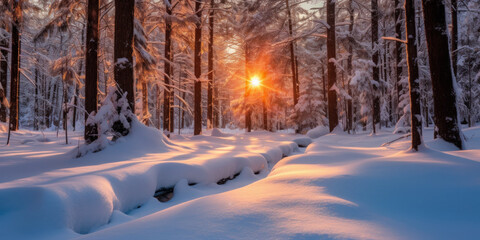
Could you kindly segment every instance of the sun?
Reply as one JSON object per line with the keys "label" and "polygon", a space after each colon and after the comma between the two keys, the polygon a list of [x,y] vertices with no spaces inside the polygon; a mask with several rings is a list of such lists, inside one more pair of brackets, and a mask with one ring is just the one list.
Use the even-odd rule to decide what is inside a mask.
{"label": "sun", "polygon": [[260,78],[257,76],[253,76],[250,81],[251,86],[254,87],[259,87],[261,84]]}

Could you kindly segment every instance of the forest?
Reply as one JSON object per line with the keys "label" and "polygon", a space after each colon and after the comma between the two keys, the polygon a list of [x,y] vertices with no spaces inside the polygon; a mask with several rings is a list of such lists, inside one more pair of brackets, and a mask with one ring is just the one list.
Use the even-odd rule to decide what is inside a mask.
{"label": "forest", "polygon": [[172,239],[472,239],[479,234],[480,192],[480,58],[480,0],[0,0],[0,225],[6,226],[0,233],[10,239],[132,239],[157,239],[158,235]]}

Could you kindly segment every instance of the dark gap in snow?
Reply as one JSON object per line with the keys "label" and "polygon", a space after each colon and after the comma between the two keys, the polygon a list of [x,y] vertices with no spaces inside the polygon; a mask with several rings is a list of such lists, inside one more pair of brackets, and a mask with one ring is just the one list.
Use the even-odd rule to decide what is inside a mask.
{"label": "dark gap in snow", "polygon": [[173,195],[174,187],[169,187],[167,188],[163,187],[165,188],[161,188],[155,192],[154,197],[157,198],[158,201],[162,202],[166,202],[173,198]]}
{"label": "dark gap in snow", "polygon": [[223,178],[218,181],[217,182],[218,185],[222,185],[226,183],[227,181],[235,179],[236,177],[240,175],[240,172],[237,173],[230,177],[224,178]]}

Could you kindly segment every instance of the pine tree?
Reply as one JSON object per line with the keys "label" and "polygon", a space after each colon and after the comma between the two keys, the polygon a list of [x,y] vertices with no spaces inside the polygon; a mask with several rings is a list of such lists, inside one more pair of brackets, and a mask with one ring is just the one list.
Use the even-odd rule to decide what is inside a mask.
{"label": "pine tree", "polygon": [[417,151],[419,150],[419,147],[422,143],[422,116],[420,106],[420,90],[418,65],[417,56],[416,30],[415,15],[415,9],[414,0],[405,0],[405,13],[407,44],[407,60],[408,64],[409,76],[411,120],[412,148]]}
{"label": "pine tree", "polygon": [[[134,80],[133,57],[134,22],[134,14],[135,0],[115,0],[115,35],[114,39],[115,43],[114,46],[114,76],[118,87],[117,92],[117,99],[119,99],[125,94],[127,94],[127,98],[129,109],[132,113],[135,113],[135,101]],[[126,126],[119,122],[113,126],[116,132],[124,136],[128,134],[129,130],[123,127]]]}
{"label": "pine tree", "polygon": [[436,128],[435,135],[448,142],[452,143],[462,150],[463,144],[461,136],[461,131],[459,125],[457,112],[455,82],[453,77],[446,24],[445,6],[443,1],[422,0],[423,14],[424,18],[425,28],[430,66],[430,71],[432,79],[434,103],[435,121]]}
{"label": "pine tree", "polygon": [[19,90],[20,74],[19,70],[20,66],[21,38],[20,29],[21,31],[22,11],[22,5],[23,1],[13,1],[13,17],[11,37],[11,59],[10,84],[11,82],[10,91],[10,107],[9,124],[9,128],[12,132],[18,130],[19,124]]}
{"label": "pine tree", "polygon": [[335,89],[336,79],[336,68],[335,63],[336,55],[335,18],[335,6],[336,0],[327,0],[327,23],[329,27],[327,31],[327,51],[328,73],[328,109],[329,127],[331,132],[335,129],[338,124],[337,97],[337,94]]}
{"label": "pine tree", "polygon": [[202,14],[202,0],[197,0],[195,3],[195,10],[197,19],[195,25],[194,60],[194,65],[195,63],[194,70],[195,75],[194,90],[194,135],[201,135],[202,131],[202,114],[201,103],[202,99],[201,94],[201,50],[202,28],[201,20]]}
{"label": "pine tree", "polygon": [[[99,34],[99,0],[88,0],[87,11],[88,16],[87,19],[87,28],[86,26],[87,33],[85,45],[86,45],[85,58],[85,110],[88,114],[85,114],[85,121],[87,121],[89,115],[95,115],[97,111],[97,101],[98,73],[98,56]],[[87,143],[91,143],[97,139],[98,131],[96,125],[91,125],[85,124],[85,128],[84,137]]]}

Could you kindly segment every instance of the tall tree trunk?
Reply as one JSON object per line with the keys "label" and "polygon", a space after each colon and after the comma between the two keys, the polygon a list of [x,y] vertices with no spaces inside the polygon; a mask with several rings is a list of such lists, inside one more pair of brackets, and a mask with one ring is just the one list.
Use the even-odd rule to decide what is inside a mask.
{"label": "tall tree trunk", "polygon": [[327,51],[328,73],[328,110],[329,124],[330,132],[332,132],[338,124],[337,96],[334,86],[336,83],[336,66],[334,62],[336,58],[336,51],[335,14],[335,6],[336,0],[327,0],[327,24],[330,26],[327,31]]}
{"label": "tall tree trunk", "polygon": [[164,66],[164,81],[165,87],[164,87],[163,120],[163,131],[169,131],[170,121],[173,121],[172,116],[170,116],[170,96],[172,95],[170,83],[171,77],[171,44],[172,24],[171,20],[172,14],[171,4],[170,0],[165,0],[166,12],[167,16],[165,20],[165,35]]}
{"label": "tall tree trunk", "polygon": [[422,143],[422,119],[420,97],[419,71],[418,67],[417,54],[416,29],[415,8],[414,0],[405,0],[405,18],[407,42],[407,52],[406,50],[409,75],[409,85],[410,99],[411,121],[412,145],[412,149],[418,151],[419,147]]}
{"label": "tall tree trunk", "polygon": [[[170,110],[169,117],[170,115],[169,128],[169,132],[173,133],[174,131],[174,96],[175,96],[174,92],[174,88],[172,87],[171,88],[170,97],[169,112]],[[173,87],[174,81],[173,83],[174,73],[174,55],[172,52],[171,57],[171,62],[172,62],[170,70],[172,82],[171,80],[171,83]],[[173,44],[172,46],[172,51],[173,49]]]}
{"label": "tall tree trunk", "polygon": [[201,48],[202,28],[201,24],[202,10],[202,0],[197,0],[195,3],[195,10],[197,18],[196,21],[195,35],[194,64],[194,72],[195,76],[194,89],[194,135],[200,135],[202,132],[202,111],[201,104],[202,100],[201,93]]}
{"label": "tall tree trunk", "polygon": [[424,20],[430,66],[430,71],[432,79],[434,104],[434,116],[437,133],[442,139],[455,145],[462,150],[463,144],[461,136],[461,132],[457,116],[456,95],[454,84],[446,25],[445,6],[443,1],[422,0]]}
{"label": "tall tree trunk", "polygon": [[268,131],[268,114],[267,107],[267,95],[266,90],[267,89],[263,88],[263,94],[262,99],[263,107],[263,126],[264,130]]}
{"label": "tall tree trunk", "polygon": [[213,69],[213,52],[214,30],[214,0],[211,0],[210,2],[209,25],[209,32],[208,55],[208,86],[207,109],[207,128],[212,128],[213,124],[213,106],[213,87],[214,83],[213,76],[214,78]]}
{"label": "tall tree trunk", "polygon": [[144,123],[147,126],[149,126],[149,117],[145,117],[151,115],[149,114],[148,105],[148,90],[147,83],[145,79],[143,79],[141,85],[142,83],[142,112]]}
{"label": "tall tree trunk", "polygon": [[[349,134],[353,127],[352,100],[353,96],[352,95],[352,91],[350,87],[350,83],[351,79],[353,76],[353,68],[352,64],[353,60],[353,45],[350,41],[348,48],[348,53],[349,53],[348,57],[347,70],[350,77],[350,79],[348,83],[348,93],[350,97],[351,98],[347,100],[347,129]],[[354,16],[353,0],[349,0],[349,12],[350,16],[349,33],[349,38],[353,38]]]}
{"label": "tall tree trunk", "polygon": [[372,122],[373,132],[376,133],[376,124],[380,122],[380,100],[378,92],[378,88],[377,84],[380,85],[379,73],[379,69],[378,64],[379,60],[378,37],[378,0],[371,0],[371,28],[372,34],[371,38],[372,48],[373,53],[372,54],[372,59],[374,66],[373,65],[372,77],[374,82],[372,87],[373,91],[373,111]]}
{"label": "tall tree trunk", "polygon": [[85,74],[85,108],[86,112],[85,117],[85,123],[84,138],[87,143],[90,143],[94,141],[98,138],[98,132],[96,124],[87,124],[88,116],[96,114],[97,110],[97,106],[98,66],[98,56],[99,34],[99,0],[88,0],[88,15],[86,31],[86,39]]}
{"label": "tall tree trunk", "polygon": [[[401,51],[402,53],[402,45],[399,41],[395,41],[395,64],[396,68],[395,75],[397,92],[396,100],[396,104],[397,102],[395,113],[396,111],[396,122],[399,119],[401,114],[402,110],[399,105],[400,101],[400,97],[402,93],[403,89],[402,83],[401,82],[401,78],[402,68],[400,64],[402,60]],[[395,0],[395,28],[396,38],[401,39],[402,35],[401,24],[401,17],[402,19],[401,9],[399,6],[399,0]]]}
{"label": "tall tree trunk", "polygon": [[245,127],[247,132],[251,132],[252,125],[251,118],[251,113],[250,94],[250,88],[249,84],[250,80],[249,67],[250,67],[249,58],[249,48],[248,43],[246,43],[245,50],[245,98],[244,102],[245,106]]}
{"label": "tall tree trunk", "polygon": [[[1,47],[0,54],[0,82],[1,86],[0,93],[0,121],[2,122],[6,122],[7,120],[7,106],[5,106],[7,95],[6,97],[7,89],[7,82],[8,60],[8,52],[7,48],[9,47],[9,43],[8,38],[4,38],[6,39],[0,40],[0,49]],[[5,29],[6,29],[6,26],[1,27]]]}
{"label": "tall tree trunk", "polygon": [[131,111],[135,114],[135,101],[134,80],[133,57],[133,44],[134,22],[134,12],[135,0],[115,0],[115,23],[114,46],[114,77],[119,89],[118,88],[119,94],[127,93],[127,100]]}
{"label": "tall tree trunk", "polygon": [[458,7],[457,0],[451,0],[451,18],[452,24],[451,43],[452,59],[452,63],[455,79],[457,76],[457,62],[458,56],[457,58],[458,38],[458,11]]}
{"label": "tall tree trunk", "polygon": [[[39,79],[38,62],[38,57],[36,60],[37,62],[35,66],[34,75],[35,83],[34,102],[34,113],[33,126],[35,131],[38,131],[39,127],[38,121],[39,109],[38,96],[39,98],[38,92],[39,94],[38,88],[39,90]],[[36,43],[34,49],[36,50]]]}
{"label": "tall tree trunk", "polygon": [[325,72],[324,65],[325,64],[321,63],[322,78],[323,88],[323,95],[325,106],[325,113],[328,118],[328,107],[327,100],[328,102],[327,95],[327,80]]}
{"label": "tall tree trunk", "polygon": [[11,83],[10,94],[10,112],[9,127],[12,132],[18,130],[19,125],[19,121],[18,117],[19,113],[19,90],[20,74],[19,70],[20,66],[20,52],[21,36],[20,32],[22,16],[21,1],[14,1],[13,6],[14,11],[13,18],[11,38],[11,64],[10,79]]}
{"label": "tall tree trunk", "polygon": [[[294,43],[293,39],[291,39],[290,43],[289,42],[290,54],[291,71],[292,75],[292,83],[293,97],[294,107],[297,105],[299,97],[298,86],[298,82],[296,66],[296,59],[295,52]],[[293,38],[293,25],[292,20],[291,11],[289,3],[289,0],[286,0],[286,5],[287,9],[288,19],[289,34],[290,38],[292,38]]]}

